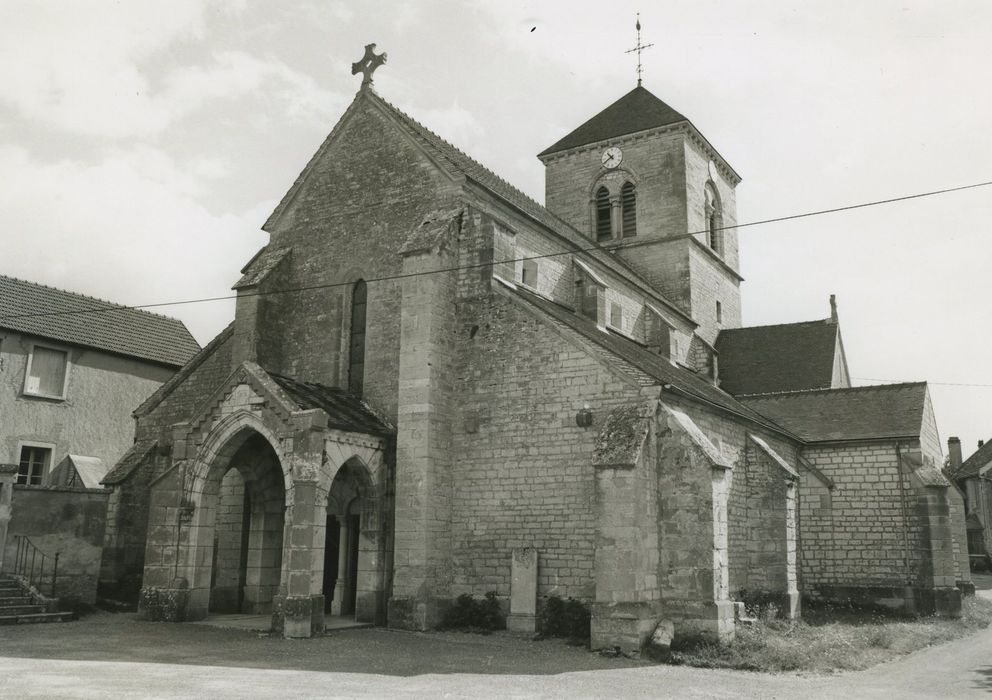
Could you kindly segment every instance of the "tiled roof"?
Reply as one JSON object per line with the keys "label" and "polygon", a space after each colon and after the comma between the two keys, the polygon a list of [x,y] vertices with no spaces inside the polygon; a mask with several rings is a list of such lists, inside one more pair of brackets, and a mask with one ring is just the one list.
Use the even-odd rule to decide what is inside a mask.
{"label": "tiled roof", "polygon": [[0,328],[80,346],[88,347],[177,367],[181,366],[201,348],[180,320],[118,305],[83,295],[0,275]]}
{"label": "tiled roof", "polygon": [[[384,99],[372,90],[361,90],[350,107],[349,112],[365,96],[384,109],[433,158],[451,171],[462,175],[549,229],[573,246],[575,251],[582,250],[602,264],[647,290],[669,310],[691,321],[690,317],[664,296],[620,258],[589,239],[527,195]],[[263,226],[268,231],[289,204],[315,164],[332,141],[338,127],[336,126],[309,162]],[[344,116],[337,124],[345,122]]]}
{"label": "tiled roof", "polygon": [[262,281],[278,264],[290,252],[290,248],[282,248],[272,249],[265,245],[241,271],[243,275],[232,288],[236,290],[256,285]]}
{"label": "tiled roof", "polygon": [[106,486],[114,485],[122,482],[139,466],[143,463],[148,455],[158,445],[157,441],[136,442],[102,478],[101,483]]}
{"label": "tiled roof", "polygon": [[320,408],[329,416],[329,426],[347,431],[384,436],[395,434],[395,428],[384,418],[378,415],[366,402],[344,390],[315,383],[303,382],[285,376],[266,372],[301,410]]}
{"label": "tiled roof", "polygon": [[952,475],[954,479],[961,479],[976,476],[982,468],[992,462],[992,439],[988,440],[963,462],[960,468]]}
{"label": "tiled roof", "polygon": [[808,442],[816,442],[918,437],[921,432],[927,389],[926,382],[771,394],[762,396],[740,397],[740,401]]}
{"label": "tiled roof", "polygon": [[829,388],[831,384],[837,344],[838,325],[829,320],[721,330],[715,344],[719,357],[719,371],[721,388],[735,396]]}
{"label": "tiled roof", "polygon": [[684,394],[741,416],[762,426],[781,433],[784,429],[767,418],[743,404],[708,381],[688,370],[674,365],[666,359],[646,349],[634,341],[614,333],[601,331],[594,322],[554,302],[517,286],[513,296],[524,300],[588,340],[607,350],[613,356],[633,366],[660,384],[669,385]]}
{"label": "tiled roof", "polygon": [[671,124],[687,121],[685,117],[643,87],[638,86],[551,146],[540,153],[538,157],[572,148]]}

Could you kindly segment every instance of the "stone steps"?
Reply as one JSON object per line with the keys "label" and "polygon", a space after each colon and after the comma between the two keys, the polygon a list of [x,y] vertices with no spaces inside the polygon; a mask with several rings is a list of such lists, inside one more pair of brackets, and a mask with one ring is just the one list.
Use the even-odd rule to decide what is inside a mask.
{"label": "stone steps", "polygon": [[18,582],[8,577],[1,577],[0,582],[0,625],[12,625],[71,621],[75,618],[73,612],[46,612],[44,605],[34,603],[33,599],[21,586]]}
{"label": "stone steps", "polygon": [[9,615],[0,610],[0,625],[10,625],[61,622],[66,622],[74,619],[74,614],[70,612],[45,612],[25,614],[17,614]]}

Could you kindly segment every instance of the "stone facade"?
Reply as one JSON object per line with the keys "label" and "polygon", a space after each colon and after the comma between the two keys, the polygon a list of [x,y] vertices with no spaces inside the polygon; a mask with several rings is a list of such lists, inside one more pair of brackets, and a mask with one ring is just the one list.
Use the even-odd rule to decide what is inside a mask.
{"label": "stone facade", "polygon": [[[142,572],[140,611],[148,619],[185,620],[229,610],[272,614],[274,628],[293,638],[319,633],[329,613],[415,630],[435,627],[457,595],[495,593],[528,629],[542,598],[572,597],[592,607],[592,645],[636,653],[660,624],[678,636],[733,637],[736,602],[774,603],[785,617],[799,614],[799,594],[807,578],[825,586],[840,569],[830,536],[847,517],[856,531],[867,519],[845,499],[849,482],[862,500],[870,495],[866,470],[884,467],[871,451],[846,460],[846,447],[815,448],[720,390],[714,341],[721,328],[740,324],[737,233],[725,230],[718,250],[682,232],[703,226],[715,190],[725,227],[734,224],[736,175],[689,124],[621,140],[627,170],[604,172],[598,143],[547,158],[549,207],[565,224],[364,87],[266,224],[271,242],[242,270],[235,322],[138,410],[137,442],[108,480],[114,488],[103,575],[109,584]],[[589,245],[592,187],[601,181],[616,189],[627,175],[637,181],[637,235],[675,241],[618,255]],[[956,558],[945,498],[918,468],[916,535],[926,530],[932,570],[917,581],[921,589],[945,588]],[[886,557],[878,566],[888,571],[900,562]],[[798,523],[808,512],[814,531]]]}

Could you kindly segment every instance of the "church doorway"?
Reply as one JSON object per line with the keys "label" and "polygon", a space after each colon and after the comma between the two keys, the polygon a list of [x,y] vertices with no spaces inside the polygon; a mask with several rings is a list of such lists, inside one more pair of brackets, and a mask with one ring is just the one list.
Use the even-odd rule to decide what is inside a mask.
{"label": "church doorway", "polygon": [[253,433],[234,452],[224,472],[210,479],[204,493],[203,513],[213,516],[202,523],[201,540],[212,548],[209,560],[211,566],[208,609],[210,613],[271,614],[274,596],[280,583],[283,542],[285,495],[282,473],[278,458],[271,446],[260,434]]}
{"label": "church doorway", "polygon": [[356,460],[351,460],[343,465],[334,478],[328,496],[324,565],[323,593],[325,597],[325,609],[330,615],[355,617],[362,564],[361,542],[364,535],[362,517],[368,506],[369,483],[364,465]]}

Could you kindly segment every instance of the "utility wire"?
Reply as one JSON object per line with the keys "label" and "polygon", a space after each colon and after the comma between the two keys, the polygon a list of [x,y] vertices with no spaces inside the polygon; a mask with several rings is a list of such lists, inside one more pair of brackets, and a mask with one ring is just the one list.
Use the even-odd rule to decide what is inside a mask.
{"label": "utility wire", "polygon": [[[391,281],[427,275],[497,266],[503,264],[543,259],[585,252],[601,251],[610,252],[649,245],[658,245],[671,243],[711,232],[711,228],[662,238],[624,242],[612,245],[577,246],[573,249],[558,252],[430,270],[398,274],[366,279],[365,283]],[[250,297],[292,293],[349,286],[353,282],[338,282],[303,286],[285,289],[261,291],[212,297],[133,305],[115,305],[101,308],[8,315],[0,317],[0,321],[24,318],[47,317],[146,309],[203,303]],[[978,183],[844,206],[795,214],[720,227],[712,231],[732,230],[871,207],[990,186],[991,180]]]}

